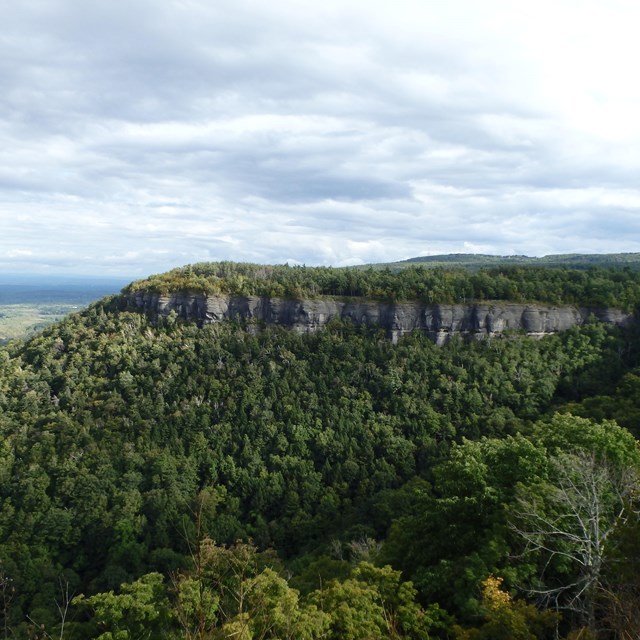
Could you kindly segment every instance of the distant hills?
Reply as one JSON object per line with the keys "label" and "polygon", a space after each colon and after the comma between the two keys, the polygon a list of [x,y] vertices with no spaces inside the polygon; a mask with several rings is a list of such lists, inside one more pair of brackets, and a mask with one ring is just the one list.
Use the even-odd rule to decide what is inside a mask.
{"label": "distant hills", "polygon": [[414,257],[406,260],[389,263],[366,265],[366,267],[383,268],[404,268],[418,264],[434,267],[462,267],[474,269],[509,265],[551,267],[565,267],[583,269],[593,267],[628,267],[634,270],[640,270],[640,253],[586,254],[565,254],[549,255],[541,257],[532,257],[521,255],[500,256],[484,254],[467,254],[460,253],[439,255]]}

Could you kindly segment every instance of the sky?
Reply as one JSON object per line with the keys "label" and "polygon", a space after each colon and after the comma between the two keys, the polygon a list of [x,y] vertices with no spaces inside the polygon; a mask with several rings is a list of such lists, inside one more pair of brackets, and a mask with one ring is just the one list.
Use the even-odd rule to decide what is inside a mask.
{"label": "sky", "polygon": [[640,4],[633,0],[507,0],[313,0],[0,0],[0,272],[75,273],[140,277],[190,263],[219,260],[342,266],[448,253],[526,254],[640,252],[640,87],[638,76]]}

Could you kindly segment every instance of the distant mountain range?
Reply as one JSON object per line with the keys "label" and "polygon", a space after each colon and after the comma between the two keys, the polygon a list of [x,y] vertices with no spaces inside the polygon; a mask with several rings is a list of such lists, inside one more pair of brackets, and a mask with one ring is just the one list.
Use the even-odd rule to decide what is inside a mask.
{"label": "distant mountain range", "polygon": [[640,269],[640,253],[588,254],[562,254],[533,257],[522,255],[499,256],[484,254],[451,254],[416,257],[401,261],[381,264],[366,265],[376,267],[403,268],[420,264],[433,267],[439,266],[446,267],[462,267],[474,269],[510,265],[553,267],[587,268],[594,267],[623,267],[627,266],[635,270]]}

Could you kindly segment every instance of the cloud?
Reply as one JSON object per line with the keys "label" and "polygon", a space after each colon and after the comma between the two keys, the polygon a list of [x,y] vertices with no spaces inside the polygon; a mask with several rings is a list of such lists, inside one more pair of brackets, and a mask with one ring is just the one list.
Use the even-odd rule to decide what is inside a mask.
{"label": "cloud", "polygon": [[79,3],[68,0],[27,0],[0,8],[0,86],[0,270],[71,270],[136,276],[199,260],[222,259],[344,265],[446,252],[526,253],[532,255],[580,251],[640,251],[638,173],[640,169],[640,89],[633,80],[640,47],[634,32],[640,10],[627,0],[602,3],[542,0],[525,8],[503,0],[469,1],[401,0],[397,3],[285,0],[281,2],[178,0]]}

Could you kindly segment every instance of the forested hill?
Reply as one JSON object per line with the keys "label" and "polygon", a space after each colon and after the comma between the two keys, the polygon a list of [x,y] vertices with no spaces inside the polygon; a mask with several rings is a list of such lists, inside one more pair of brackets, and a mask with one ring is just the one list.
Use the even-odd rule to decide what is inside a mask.
{"label": "forested hill", "polygon": [[[5,637],[87,639],[171,638],[316,639],[522,639],[638,637],[639,539],[640,338],[637,326],[617,327],[591,321],[536,341],[515,334],[501,340],[468,343],[455,339],[440,349],[421,334],[405,335],[393,346],[376,327],[336,320],[317,333],[301,334],[270,325],[256,334],[231,321],[199,327],[170,315],[159,319],[121,309],[117,299],[106,299],[27,340],[0,348],[0,625]],[[634,308],[638,284],[632,272],[605,270],[582,272],[582,281],[569,270],[460,273],[408,269],[409,281],[390,271],[358,277],[356,271],[221,264],[192,266],[131,285],[128,290],[222,290],[245,295],[294,295],[294,290],[314,296],[428,296],[431,281],[456,297],[470,283],[499,282],[534,300],[543,295],[611,296],[612,306]]]}
{"label": "forested hill", "polygon": [[437,255],[416,257],[397,262],[380,265],[371,265],[377,267],[402,268],[414,264],[422,264],[432,267],[438,266],[451,267],[460,266],[471,269],[511,266],[532,266],[549,268],[562,267],[576,269],[587,269],[595,267],[606,268],[627,268],[640,271],[640,253],[618,253],[616,254],[566,254],[548,255],[541,257],[531,257],[523,255],[515,255],[501,256],[482,254],[455,254]]}

